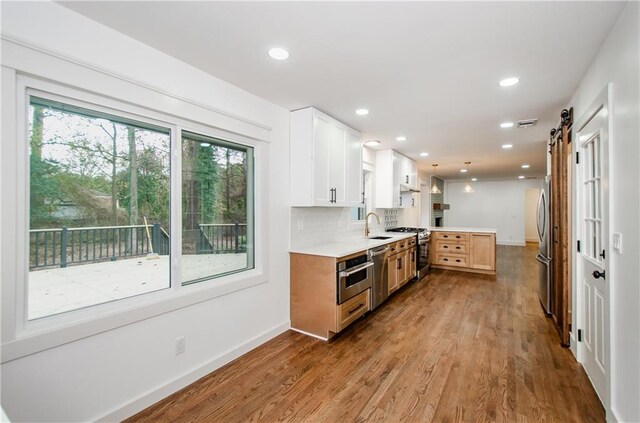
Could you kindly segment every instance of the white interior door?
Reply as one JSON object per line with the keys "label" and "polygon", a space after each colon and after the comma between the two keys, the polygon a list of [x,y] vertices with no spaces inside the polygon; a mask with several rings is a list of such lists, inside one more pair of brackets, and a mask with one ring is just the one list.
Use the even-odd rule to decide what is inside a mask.
{"label": "white interior door", "polygon": [[609,275],[607,261],[609,257],[608,210],[608,122],[606,106],[601,108],[578,133],[576,138],[578,146],[579,160],[577,167],[577,218],[580,246],[580,251],[577,258],[577,280],[580,299],[578,304],[582,341],[579,345],[579,358],[603,404],[606,404],[607,392],[607,377],[609,313]]}

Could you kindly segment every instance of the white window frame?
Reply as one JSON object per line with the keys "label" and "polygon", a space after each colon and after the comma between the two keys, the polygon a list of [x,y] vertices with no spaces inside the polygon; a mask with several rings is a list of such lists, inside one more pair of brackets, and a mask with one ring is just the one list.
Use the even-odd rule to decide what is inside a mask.
{"label": "white window frame", "polygon": [[[99,94],[15,72],[3,72],[3,107],[15,105],[15,110],[2,113],[2,118],[13,117],[3,129],[3,139],[9,131],[16,136],[14,144],[2,150],[3,184],[8,180],[15,180],[16,184],[2,187],[3,197],[1,230],[3,238],[12,239],[15,245],[13,250],[2,248],[2,264],[15,263],[2,269],[2,317],[1,362],[5,362],[56,346],[251,287],[268,281],[267,215],[258,211],[267,209],[268,165],[268,142],[245,135],[191,120],[191,112],[200,118],[210,112],[195,104],[158,93],[174,106],[176,102],[184,102],[170,111],[181,110],[180,114],[163,112],[128,101],[111,97],[105,93]],[[170,210],[171,242],[170,287],[156,291],[29,321],[27,315],[28,248],[29,196],[28,123],[27,111],[29,94],[167,128],[171,131]],[[181,169],[182,129],[254,148],[254,268],[184,286],[181,277],[181,240],[182,205],[181,196],[182,174]],[[5,213],[10,202],[15,212]],[[102,75],[108,88],[110,77]],[[8,214],[16,217],[15,221],[5,218]]]}

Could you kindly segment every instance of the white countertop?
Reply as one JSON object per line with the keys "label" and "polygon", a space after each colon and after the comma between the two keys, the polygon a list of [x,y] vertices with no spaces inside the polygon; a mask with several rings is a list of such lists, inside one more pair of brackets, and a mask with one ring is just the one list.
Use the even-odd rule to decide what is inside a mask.
{"label": "white countertop", "polygon": [[464,232],[485,233],[497,233],[496,229],[490,228],[476,228],[454,227],[433,227],[428,229],[433,232],[435,231],[458,232]]}
{"label": "white countertop", "polygon": [[304,254],[331,257],[341,257],[380,246],[400,240],[410,238],[415,236],[415,234],[407,233],[393,233],[386,232],[382,233],[373,233],[369,235],[370,237],[377,236],[391,237],[385,240],[375,240],[362,237],[354,238],[347,238],[341,241],[326,243],[306,247],[290,249],[290,253]]}

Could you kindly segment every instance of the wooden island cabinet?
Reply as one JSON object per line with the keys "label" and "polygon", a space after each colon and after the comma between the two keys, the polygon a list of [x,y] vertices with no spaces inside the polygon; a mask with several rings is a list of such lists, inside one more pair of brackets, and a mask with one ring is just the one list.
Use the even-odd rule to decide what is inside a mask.
{"label": "wooden island cabinet", "polygon": [[494,230],[479,230],[458,228],[454,229],[432,229],[430,252],[431,267],[436,268],[490,274],[496,274],[496,234]]}

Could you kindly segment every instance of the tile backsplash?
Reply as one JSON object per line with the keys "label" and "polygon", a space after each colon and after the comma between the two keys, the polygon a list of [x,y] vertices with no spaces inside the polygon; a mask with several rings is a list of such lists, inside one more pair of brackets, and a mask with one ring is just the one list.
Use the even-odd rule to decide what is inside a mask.
{"label": "tile backsplash", "polygon": [[[334,242],[345,238],[363,236],[364,226],[363,221],[352,221],[352,208],[310,207],[291,207],[291,248],[300,248],[327,242]],[[376,212],[380,218],[382,224],[378,225],[374,217],[370,217],[369,224],[371,233],[382,232],[387,228],[403,225],[403,215],[406,210],[396,209],[377,209]]]}
{"label": "tile backsplash", "polygon": [[[351,237],[364,236],[364,223],[352,220],[351,216],[352,208],[326,207],[291,207],[291,248],[299,248],[327,242],[332,242]],[[380,218],[381,225],[378,225],[374,217],[369,218],[369,227],[372,232],[380,232],[384,231],[384,224],[387,220],[383,210],[376,211]]]}

